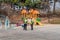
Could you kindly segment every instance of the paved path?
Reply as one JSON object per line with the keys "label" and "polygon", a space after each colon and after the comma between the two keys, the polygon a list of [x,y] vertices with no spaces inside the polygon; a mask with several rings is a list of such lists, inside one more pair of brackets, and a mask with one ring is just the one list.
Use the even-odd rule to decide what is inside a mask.
{"label": "paved path", "polygon": [[58,24],[56,25],[52,24],[54,25],[50,24],[45,24],[45,26],[35,26],[33,31],[29,30],[31,29],[29,27],[27,31],[22,30],[22,28],[15,29],[13,30],[14,29],[5,30],[1,29],[3,30],[0,30],[0,40],[60,40],[60,25]]}

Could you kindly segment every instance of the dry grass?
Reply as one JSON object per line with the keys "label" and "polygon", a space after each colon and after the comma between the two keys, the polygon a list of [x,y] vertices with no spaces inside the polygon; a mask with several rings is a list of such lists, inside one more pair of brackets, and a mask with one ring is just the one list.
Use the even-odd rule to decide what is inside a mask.
{"label": "dry grass", "polygon": [[[51,18],[47,19],[49,18],[42,18],[42,23],[48,24],[46,23],[53,24],[60,24],[60,18],[56,17]],[[49,20],[49,21],[48,22],[48,20]]]}
{"label": "dry grass", "polygon": [[49,23],[54,24],[60,24],[60,18],[53,18],[53,20]]}

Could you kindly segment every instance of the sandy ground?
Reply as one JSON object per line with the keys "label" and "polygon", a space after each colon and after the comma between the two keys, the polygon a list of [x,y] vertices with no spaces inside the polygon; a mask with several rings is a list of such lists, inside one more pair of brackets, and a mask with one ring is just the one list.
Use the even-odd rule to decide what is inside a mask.
{"label": "sandy ground", "polygon": [[60,24],[44,24],[44,26],[38,26],[34,25],[34,29],[35,30],[31,31],[29,26],[28,25],[28,30],[26,31],[21,28],[23,27],[21,27],[15,28],[17,27],[10,29],[12,28],[5,30],[7,29],[0,29],[0,40],[60,40],[60,31],[59,33],[60,29]]}

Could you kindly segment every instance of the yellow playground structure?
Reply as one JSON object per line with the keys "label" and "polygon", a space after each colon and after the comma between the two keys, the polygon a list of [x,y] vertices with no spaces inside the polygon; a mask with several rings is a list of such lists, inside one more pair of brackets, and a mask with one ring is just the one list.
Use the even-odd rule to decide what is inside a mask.
{"label": "yellow playground structure", "polygon": [[26,9],[22,9],[21,13],[20,11],[22,17],[33,18],[37,18],[39,13],[39,11],[37,10],[30,9],[28,12]]}
{"label": "yellow playground structure", "polygon": [[35,24],[39,23],[37,24],[42,25],[41,21],[39,21],[37,22],[36,18],[37,20],[38,16],[40,13],[37,9],[30,9],[28,12],[26,9],[22,9],[20,13],[20,17],[31,18],[34,20],[34,24]]}

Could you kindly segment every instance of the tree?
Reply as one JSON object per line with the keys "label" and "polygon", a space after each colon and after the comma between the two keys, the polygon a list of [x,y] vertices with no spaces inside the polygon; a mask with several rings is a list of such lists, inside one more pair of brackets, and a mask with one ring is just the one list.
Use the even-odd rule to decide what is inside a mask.
{"label": "tree", "polygon": [[35,0],[37,1],[32,0],[34,1],[28,0],[25,1],[25,6],[34,7],[36,7],[37,4],[41,2],[41,0]]}
{"label": "tree", "polygon": [[25,6],[32,6],[32,4],[31,0],[26,0],[25,2]]}
{"label": "tree", "polygon": [[53,14],[56,14],[55,9],[56,4],[57,0],[54,0],[53,12]]}
{"label": "tree", "polygon": [[19,2],[19,0],[11,0],[11,3],[15,4]]}
{"label": "tree", "polygon": [[20,2],[25,3],[26,0],[20,0]]}

